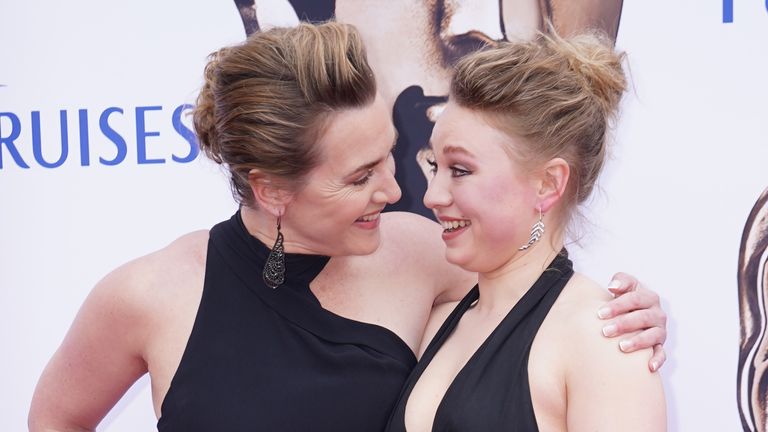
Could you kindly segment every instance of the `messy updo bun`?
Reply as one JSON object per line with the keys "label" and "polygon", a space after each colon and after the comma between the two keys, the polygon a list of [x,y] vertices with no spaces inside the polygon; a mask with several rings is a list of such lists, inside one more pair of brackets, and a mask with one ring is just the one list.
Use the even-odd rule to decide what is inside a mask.
{"label": "messy updo bun", "polygon": [[216,74],[219,67],[219,61],[220,57],[226,56],[227,48],[223,48],[209,55],[207,64],[204,71],[204,83],[198,95],[195,108],[193,112],[193,122],[198,141],[199,147],[206,155],[217,163],[222,164],[221,151],[216,134],[215,103],[215,97],[214,88],[216,88]]}
{"label": "messy updo bun", "polygon": [[518,162],[529,167],[560,156],[568,162],[571,172],[562,207],[566,212],[589,197],[605,160],[607,133],[610,122],[615,116],[627,84],[622,65],[624,54],[615,51],[611,39],[599,33],[586,33],[564,39],[552,31],[529,41],[502,42],[467,56],[458,65],[452,81],[450,99],[461,106],[487,113],[490,121],[500,129],[523,139],[521,148],[513,148],[510,152]]}
{"label": "messy updo bun", "polygon": [[306,174],[317,165],[321,153],[315,144],[319,132],[332,110],[362,107],[373,102],[376,92],[374,75],[368,64],[361,37],[353,26],[339,23],[309,24],[304,23],[292,28],[276,28],[253,34],[242,44],[222,49],[210,55],[204,74],[205,82],[198,96],[193,121],[200,148],[212,160],[229,168],[234,197],[246,205],[253,205],[253,196],[248,180],[249,172],[254,169],[279,179],[288,187],[299,187]]}
{"label": "messy updo bun", "polygon": [[549,41],[548,46],[556,53],[566,59],[570,70],[576,72],[576,76],[584,79],[584,89],[592,93],[597,104],[601,105],[602,112],[609,118],[614,116],[627,85],[622,66],[624,54],[615,52],[612,47],[612,41],[599,33],[597,34],[583,34],[564,40],[555,35],[545,36]]}

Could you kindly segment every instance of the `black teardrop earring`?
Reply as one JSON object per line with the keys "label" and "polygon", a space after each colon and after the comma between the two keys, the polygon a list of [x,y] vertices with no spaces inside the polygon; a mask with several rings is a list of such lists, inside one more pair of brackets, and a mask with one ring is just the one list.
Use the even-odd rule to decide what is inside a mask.
{"label": "black teardrop earring", "polygon": [[263,279],[267,286],[274,289],[284,283],[285,277],[285,257],[283,241],[283,235],[281,232],[281,214],[277,220],[277,234],[275,243],[270,252],[263,271]]}

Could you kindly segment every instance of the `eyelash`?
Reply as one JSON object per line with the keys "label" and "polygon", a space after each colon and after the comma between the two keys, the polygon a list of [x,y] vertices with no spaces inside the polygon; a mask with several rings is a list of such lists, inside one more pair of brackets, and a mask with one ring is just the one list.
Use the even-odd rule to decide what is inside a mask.
{"label": "eyelash", "polygon": [[436,161],[428,159],[426,159],[426,161],[430,167],[430,171],[432,175],[436,174],[437,170],[437,165]]}
{"label": "eyelash", "polygon": [[[462,177],[468,175],[472,173],[471,171],[459,168],[453,166],[449,167],[452,177]],[[437,173],[438,166],[436,161],[428,159],[425,161],[431,166],[430,171],[433,175]]]}
{"label": "eyelash", "polygon": [[358,180],[353,182],[352,184],[356,186],[362,186],[368,183],[368,182],[372,176],[374,171],[373,169],[369,169],[364,177]]}

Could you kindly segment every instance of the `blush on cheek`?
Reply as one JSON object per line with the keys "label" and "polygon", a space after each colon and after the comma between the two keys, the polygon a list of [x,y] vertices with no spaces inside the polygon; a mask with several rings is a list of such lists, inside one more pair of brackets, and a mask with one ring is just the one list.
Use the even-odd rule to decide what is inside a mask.
{"label": "blush on cheek", "polygon": [[482,231],[477,233],[476,241],[480,250],[486,253],[490,256],[497,256],[502,255],[511,250],[515,250],[529,237],[530,227],[527,223],[521,221],[522,217],[518,216],[516,217],[499,210],[495,213],[484,220],[482,224]]}
{"label": "blush on cheek", "polygon": [[514,192],[505,182],[509,179],[502,178],[492,182],[481,189],[482,191],[483,199],[490,203],[503,203],[509,201]]}
{"label": "blush on cheek", "polygon": [[521,180],[518,176],[506,175],[494,177],[487,181],[481,189],[485,199],[495,203],[507,203],[519,208],[514,208],[511,210],[520,210],[519,207],[525,203],[533,203],[535,200],[535,191],[530,189],[527,182]]}
{"label": "blush on cheek", "polygon": [[481,223],[482,235],[489,238],[493,244],[508,247],[510,243],[515,243],[519,240],[528,238],[532,225],[536,222],[535,217],[536,212],[532,203],[536,200],[528,197],[525,191],[517,185],[513,186],[508,185],[504,186],[494,185],[488,187],[481,199],[487,203],[484,210],[477,215]]}

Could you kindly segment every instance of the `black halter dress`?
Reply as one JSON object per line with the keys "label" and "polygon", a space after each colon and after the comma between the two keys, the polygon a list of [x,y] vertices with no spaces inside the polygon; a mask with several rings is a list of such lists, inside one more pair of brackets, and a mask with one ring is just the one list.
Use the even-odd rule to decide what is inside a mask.
{"label": "black halter dress", "polygon": [[415,364],[414,354],[398,336],[383,327],[347,319],[324,310],[308,286],[330,260],[326,256],[286,254],[286,281],[276,289],[268,288],[262,279],[262,270],[270,249],[248,233],[238,212],[229,220],[216,225],[210,232],[203,293],[193,328],[184,353],[162,405],[162,415],[157,424],[159,432],[292,431],[379,431],[383,429],[405,380]]}
{"label": "black halter dress", "polygon": [[[531,399],[528,377],[528,359],[533,341],[543,321],[557,298],[573,274],[572,264],[564,249],[556,257],[545,271],[471,357],[449,386],[437,408],[432,430],[436,432],[479,432],[510,431],[525,432],[538,430]],[[476,285],[457,306],[436,334],[409,378],[405,386],[387,427],[387,432],[405,432],[405,408],[412,390],[421,375],[458,324],[463,315],[479,297],[479,291]]]}

